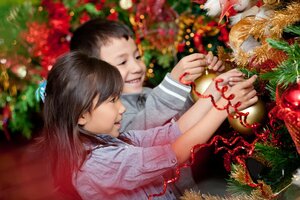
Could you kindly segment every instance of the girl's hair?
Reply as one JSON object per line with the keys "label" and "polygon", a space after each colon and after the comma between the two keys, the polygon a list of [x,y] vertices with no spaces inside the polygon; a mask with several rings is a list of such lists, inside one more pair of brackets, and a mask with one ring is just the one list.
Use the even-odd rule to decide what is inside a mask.
{"label": "girl's hair", "polygon": [[[62,193],[67,194],[73,199],[81,199],[72,185],[72,177],[77,172],[88,155],[89,151],[83,141],[95,142],[95,138],[87,136],[87,134],[82,134],[81,128],[78,125],[78,120],[83,113],[92,111],[94,109],[93,104],[93,100],[98,96],[98,100],[96,107],[106,100],[110,97],[117,97],[122,93],[123,81],[121,75],[117,69],[104,61],[93,58],[78,52],[71,52],[60,57],[54,65],[48,76],[48,80],[46,88],[46,94],[44,106],[44,134],[41,141],[45,144],[44,148],[49,153],[52,171],[54,176],[54,181],[58,188]],[[99,144],[106,144],[98,138],[96,141]]]}
{"label": "girl's hair", "polygon": [[70,49],[73,50],[80,51],[88,55],[93,57],[100,58],[100,53],[102,46],[108,44],[112,38],[119,38],[117,39],[125,38],[127,41],[129,38],[133,38],[133,34],[130,28],[121,22],[108,20],[106,19],[97,18],[89,21],[85,23],[76,29],[73,33],[70,44]]}

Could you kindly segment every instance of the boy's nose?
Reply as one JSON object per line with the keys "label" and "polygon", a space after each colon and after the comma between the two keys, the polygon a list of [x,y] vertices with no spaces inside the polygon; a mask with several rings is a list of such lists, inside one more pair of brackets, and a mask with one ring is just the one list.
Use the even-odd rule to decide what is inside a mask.
{"label": "boy's nose", "polygon": [[133,61],[130,66],[130,71],[133,73],[137,73],[141,72],[143,67],[142,64],[141,64],[137,61]]}

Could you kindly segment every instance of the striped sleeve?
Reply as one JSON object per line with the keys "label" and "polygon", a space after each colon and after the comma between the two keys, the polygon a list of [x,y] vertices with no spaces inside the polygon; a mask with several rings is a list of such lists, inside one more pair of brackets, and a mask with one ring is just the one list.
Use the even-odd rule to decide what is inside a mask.
{"label": "striped sleeve", "polygon": [[165,93],[166,94],[181,101],[185,102],[189,96],[190,90],[191,92],[191,87],[189,86],[184,85],[176,81],[171,78],[169,72],[165,77],[163,81],[158,85],[157,89],[161,91],[158,92],[163,92],[159,94],[161,94]]}

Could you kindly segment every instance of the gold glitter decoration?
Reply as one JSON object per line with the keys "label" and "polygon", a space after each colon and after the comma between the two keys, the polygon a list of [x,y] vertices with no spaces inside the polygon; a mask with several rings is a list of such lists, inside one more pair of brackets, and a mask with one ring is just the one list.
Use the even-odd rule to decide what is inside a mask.
{"label": "gold glitter decoration", "polygon": [[206,194],[202,194],[199,192],[198,192],[191,190],[186,190],[184,193],[184,195],[180,197],[180,200],[257,200],[259,199],[255,197],[251,195],[252,196],[246,195],[234,195],[225,197],[221,197],[217,195],[218,196]]}
{"label": "gold glitter decoration", "polygon": [[[262,189],[258,188],[252,191],[251,194],[251,195],[255,197],[255,199],[259,200],[260,199],[264,200],[267,199],[274,199],[274,193],[272,191],[271,187],[263,182],[258,180],[258,183],[263,185],[263,188]],[[265,193],[263,194],[262,195],[262,190]]]}
{"label": "gold glitter decoration", "polygon": [[[245,175],[246,173],[244,168],[240,165],[234,165],[233,169],[230,176],[235,180],[241,183],[241,184],[245,184],[246,185]],[[249,177],[249,178],[251,181],[253,180]]]}
{"label": "gold glitter decoration", "polygon": [[225,71],[230,71],[228,70],[236,68],[236,66],[234,62],[232,62],[232,58],[230,54],[225,51],[224,47],[220,46],[218,46],[217,49],[217,53],[219,60],[221,60],[223,63],[225,67]]}
{"label": "gold glitter decoration", "polygon": [[[261,41],[262,44],[254,49],[252,53],[245,52],[239,48],[237,48],[235,56],[235,62],[239,65],[246,66],[248,63],[250,58],[255,58],[254,62],[260,64],[268,59],[272,59],[275,55],[275,51],[270,53],[271,48],[265,40],[267,38],[271,38],[277,40],[281,39],[284,28],[293,24],[300,21],[300,2],[294,2],[290,4],[283,10],[274,10],[270,17],[266,19],[252,20],[252,24],[249,30],[248,36],[252,36],[259,41]],[[247,36],[243,35],[243,39]]]}

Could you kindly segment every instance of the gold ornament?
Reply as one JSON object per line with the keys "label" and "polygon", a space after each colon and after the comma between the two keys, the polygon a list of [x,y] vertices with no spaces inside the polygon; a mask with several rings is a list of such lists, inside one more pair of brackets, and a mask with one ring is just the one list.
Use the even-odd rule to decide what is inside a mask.
{"label": "gold ornament", "polygon": [[[195,80],[195,89],[198,93],[203,94],[211,83],[217,76],[217,74],[213,73],[211,73],[207,70],[206,70],[204,75],[200,76],[199,78]],[[195,91],[193,90],[191,91],[192,99],[195,101],[197,101],[199,98]]]}
{"label": "gold ornament", "polygon": [[122,9],[126,10],[132,7],[133,5],[133,4],[132,0],[120,0],[119,4]]}
{"label": "gold ornament", "polygon": [[[264,104],[262,100],[259,99],[256,104],[253,105],[241,111],[241,112],[245,113],[249,112],[249,114],[247,116],[245,121],[250,125],[251,125],[255,123],[262,123],[266,116],[266,109]],[[237,131],[242,134],[249,135],[253,134],[253,132],[251,128],[248,128],[246,127],[242,124],[241,123],[239,118],[235,119],[229,116],[228,119],[229,123],[233,129]],[[246,118],[242,117],[242,121],[243,120]]]}

